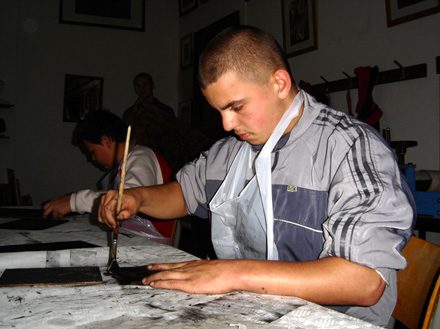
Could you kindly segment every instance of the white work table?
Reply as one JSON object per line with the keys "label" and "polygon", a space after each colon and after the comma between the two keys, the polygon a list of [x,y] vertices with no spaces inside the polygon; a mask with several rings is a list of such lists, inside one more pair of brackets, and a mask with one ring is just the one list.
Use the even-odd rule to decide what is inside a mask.
{"label": "white work table", "polygon": [[[334,329],[379,328],[370,324],[315,304],[293,297],[270,296],[243,292],[236,292],[220,295],[195,295],[177,291],[154,289],[147,286],[127,285],[121,286],[112,278],[104,274],[109,255],[108,242],[109,236],[108,231],[82,217],[77,217],[64,224],[43,230],[29,231],[0,229],[0,246],[46,242],[74,241],[79,240],[97,245],[99,247],[46,251],[29,251],[0,253],[0,274],[7,268],[58,267],[81,266],[100,266],[104,284],[88,286],[36,286],[4,287],[0,288],[0,328],[45,328],[88,328],[92,329],[107,328],[129,329],[134,328],[236,328],[240,329],[259,328],[294,328],[299,329],[330,328]],[[197,258],[175,248],[148,240],[144,237],[123,231],[119,238],[118,263],[122,266],[130,266],[143,265],[154,262],[173,262]]]}

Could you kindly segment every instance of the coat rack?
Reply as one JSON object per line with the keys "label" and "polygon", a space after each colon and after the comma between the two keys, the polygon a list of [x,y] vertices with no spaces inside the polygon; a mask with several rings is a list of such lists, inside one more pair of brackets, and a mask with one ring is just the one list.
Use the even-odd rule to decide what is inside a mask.
{"label": "coat rack", "polygon": [[[375,85],[383,84],[425,77],[427,76],[427,64],[419,64],[405,67],[398,62],[399,61],[394,60],[394,63],[400,68],[385,71],[381,71],[378,73]],[[312,87],[316,90],[322,93],[330,93],[339,91],[343,91],[349,89],[356,89],[358,86],[358,82],[356,77],[350,77],[346,72],[342,72],[347,78],[342,79],[333,81],[328,81],[321,75],[321,79],[325,81],[324,83],[313,85]]]}
{"label": "coat rack", "polygon": [[440,56],[437,56],[436,59],[436,70],[437,74],[440,74]]}

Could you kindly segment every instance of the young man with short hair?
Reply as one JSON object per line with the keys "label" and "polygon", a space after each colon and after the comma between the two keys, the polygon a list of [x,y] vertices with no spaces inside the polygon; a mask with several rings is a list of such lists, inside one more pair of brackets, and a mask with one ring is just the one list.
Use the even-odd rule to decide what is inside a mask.
{"label": "young man with short hair", "polygon": [[149,268],[162,271],[143,279],[143,283],[156,288],[177,289],[192,293],[225,293],[239,289],[258,293],[295,296],[334,308],[345,313],[382,326],[387,324],[396,302],[396,271],[407,265],[400,252],[410,238],[415,211],[411,195],[400,173],[392,151],[371,127],[320,103],[296,86],[281,47],[272,36],[256,28],[242,26],[228,28],[212,40],[200,57],[199,80],[203,94],[211,105],[220,112],[224,129],[235,133],[238,138],[228,137],[217,142],[197,160],[184,166],[177,174],[177,182],[160,186],[127,190],[121,212],[115,215],[116,192],[110,191],[100,202],[100,221],[114,228],[117,220],[124,220],[138,210],[158,218],[181,217],[188,213],[211,218],[212,224],[212,240],[219,260],[203,260],[171,264],[152,264]]}

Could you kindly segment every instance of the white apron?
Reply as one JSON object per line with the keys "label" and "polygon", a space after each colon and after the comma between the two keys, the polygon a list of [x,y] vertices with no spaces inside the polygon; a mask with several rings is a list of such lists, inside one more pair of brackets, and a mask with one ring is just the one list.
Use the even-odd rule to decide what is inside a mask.
{"label": "white apron", "polygon": [[243,258],[252,259],[261,259],[278,260],[278,254],[273,235],[273,214],[271,168],[271,152],[292,120],[299,114],[304,98],[303,92],[300,90],[276,127],[274,131],[255,159],[255,174],[246,185],[246,178],[253,169],[254,159],[251,144],[243,143],[234,160],[223,182],[209,204],[212,215],[212,242],[218,258],[225,259]]}

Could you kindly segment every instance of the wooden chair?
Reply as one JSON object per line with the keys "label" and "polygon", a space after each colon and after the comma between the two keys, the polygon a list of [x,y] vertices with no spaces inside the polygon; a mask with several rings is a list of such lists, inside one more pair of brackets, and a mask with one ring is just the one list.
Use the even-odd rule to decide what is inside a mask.
{"label": "wooden chair", "polygon": [[426,313],[425,315],[423,324],[422,329],[434,329],[434,327],[432,327],[434,318],[436,313],[438,304],[440,288],[440,275],[437,275],[437,280],[430,298]]}
{"label": "wooden chair", "polygon": [[[152,223],[161,234],[166,237],[170,238],[171,243],[174,247],[178,242],[179,235],[176,231],[177,224],[177,220],[173,219],[174,220],[160,221],[153,221]],[[171,168],[168,164],[164,157],[158,152],[154,151],[160,167],[163,179],[163,183],[167,183],[170,182],[172,176],[172,172]]]}
{"label": "wooden chair", "polygon": [[32,205],[32,198],[28,195],[21,195],[21,193],[19,181],[15,174],[15,172],[13,169],[7,168],[7,184],[0,184],[0,206],[27,206]]}
{"label": "wooden chair", "polygon": [[19,182],[15,175],[14,170],[7,168],[7,184],[1,184],[0,189],[0,195],[1,193],[0,201],[0,205],[5,206],[15,206],[20,205],[20,193]]}
{"label": "wooden chair", "polygon": [[[397,303],[393,313],[393,317],[408,328],[413,329],[421,328],[423,323],[425,314],[432,318],[435,301],[438,297],[438,286],[436,291],[433,287],[438,276],[440,265],[440,246],[413,236],[405,248],[404,247],[403,253],[408,263],[407,268],[397,273],[397,288],[398,292]],[[431,311],[427,308],[427,304],[431,299],[431,295],[433,299]]]}

